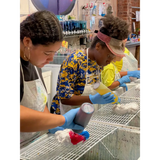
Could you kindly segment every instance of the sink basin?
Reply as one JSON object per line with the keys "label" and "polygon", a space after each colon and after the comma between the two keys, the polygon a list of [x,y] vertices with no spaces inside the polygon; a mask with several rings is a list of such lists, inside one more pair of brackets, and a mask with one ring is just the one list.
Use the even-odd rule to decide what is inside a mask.
{"label": "sink basin", "polygon": [[137,85],[138,84],[133,83],[129,83],[127,84],[126,84],[128,88],[128,90]]}
{"label": "sink basin", "polygon": [[[126,91],[124,87],[119,87],[119,88],[113,91],[117,96],[119,96],[125,92]],[[130,83],[126,84],[128,88],[128,90],[135,86],[136,85],[138,84],[135,83]]]}
{"label": "sink basin", "polygon": [[125,92],[125,88],[121,87],[119,87],[119,88],[113,91],[113,93],[114,93],[118,96],[119,96]]}
{"label": "sink basin", "polygon": [[[126,83],[126,84],[128,88],[129,91],[132,87],[133,87],[137,85],[139,82],[140,84],[140,79],[135,79],[129,83]],[[113,91],[117,96],[119,96],[125,92],[126,92],[125,88],[123,87],[119,87],[119,88]]]}

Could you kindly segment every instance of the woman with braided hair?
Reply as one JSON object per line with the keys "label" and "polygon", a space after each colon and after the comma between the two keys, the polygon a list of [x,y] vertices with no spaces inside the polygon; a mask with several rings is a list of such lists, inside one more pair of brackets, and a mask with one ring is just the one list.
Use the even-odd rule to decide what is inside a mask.
{"label": "woman with braided hair", "polygon": [[72,129],[83,130],[83,127],[74,123],[73,120],[75,116],[79,109],[74,109],[68,112],[64,115],[55,115],[50,113],[46,105],[47,101],[47,95],[44,83],[42,76],[41,68],[46,64],[47,64],[51,61],[53,61],[53,57],[56,51],[60,48],[63,38],[62,30],[58,20],[55,15],[48,11],[39,11],[32,14],[25,19],[20,25],[20,140],[21,146],[32,140],[36,138],[40,135],[40,131],[46,130],[54,128],[58,126],[62,126],[64,128],[68,128]]}

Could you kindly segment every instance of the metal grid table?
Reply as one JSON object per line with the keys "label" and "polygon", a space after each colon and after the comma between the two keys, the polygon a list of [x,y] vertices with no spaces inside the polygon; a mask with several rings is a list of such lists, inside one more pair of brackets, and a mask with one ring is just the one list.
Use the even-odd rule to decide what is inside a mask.
{"label": "metal grid table", "polygon": [[[100,122],[105,122],[113,124],[117,124],[126,125],[139,113],[139,111],[135,114],[128,114],[122,115],[118,115],[112,112],[112,108],[114,104],[107,104],[102,107],[92,116],[91,121]],[[132,102],[137,102],[139,106],[140,105],[140,101],[139,98],[135,98],[121,97],[120,95],[121,99],[121,103],[125,103],[124,104]]]}
{"label": "metal grid table", "polygon": [[22,152],[21,153],[20,158],[24,160],[28,159],[37,160],[76,160],[80,158],[82,156],[89,150],[104,138],[108,135],[114,132],[117,128],[118,127],[109,126],[105,124],[96,123],[94,122],[90,122],[86,128],[86,129],[90,134],[90,138],[86,141],[83,143],[79,143],[79,144],[75,146],[71,145],[66,146],[59,143],[58,143],[53,134],[49,134],[47,138],[38,143],[36,143],[26,150]]}
{"label": "metal grid table", "polygon": [[[122,125],[127,125],[139,112],[139,111],[135,114],[115,115],[112,111],[112,104],[107,104],[98,110],[92,117],[89,123],[86,128],[86,130],[90,133],[90,137],[87,141],[83,143],[79,143],[79,144],[74,146],[72,145],[65,146],[64,144],[60,144],[55,138],[56,137],[52,134],[48,134],[46,138],[39,142],[34,141],[34,145],[30,145],[26,150],[24,148],[21,152],[20,158],[23,160],[30,160],[28,159],[37,160],[76,160],[83,156],[83,155],[100,142],[107,136],[114,132],[114,131],[118,129],[117,125],[115,124]],[[131,98],[119,96],[121,97],[121,103],[125,103],[136,102],[140,105],[140,99],[138,98]]]}

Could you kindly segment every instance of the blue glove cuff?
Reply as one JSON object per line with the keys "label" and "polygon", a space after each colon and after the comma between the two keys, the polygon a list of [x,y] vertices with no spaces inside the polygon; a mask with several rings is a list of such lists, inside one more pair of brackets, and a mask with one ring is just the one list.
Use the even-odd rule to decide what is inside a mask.
{"label": "blue glove cuff", "polygon": [[93,105],[94,103],[92,99],[92,95],[90,94],[89,93],[89,98],[92,103]]}
{"label": "blue glove cuff", "polygon": [[132,74],[134,73],[131,71],[127,71],[127,75],[131,77],[134,76]]}
{"label": "blue glove cuff", "polygon": [[116,80],[119,81],[119,82],[121,86],[122,81],[121,83],[121,79]]}
{"label": "blue glove cuff", "polygon": [[59,127],[65,127],[67,124],[67,118],[63,115],[65,119],[65,123],[61,126]]}

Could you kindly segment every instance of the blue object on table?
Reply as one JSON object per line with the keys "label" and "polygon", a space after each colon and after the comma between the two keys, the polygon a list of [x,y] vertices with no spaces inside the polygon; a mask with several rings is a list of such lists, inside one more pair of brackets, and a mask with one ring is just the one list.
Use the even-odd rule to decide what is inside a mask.
{"label": "blue object on table", "polygon": [[130,36],[128,36],[127,41],[130,41],[131,40]]}
{"label": "blue object on table", "polygon": [[88,131],[85,130],[80,133],[78,134],[84,136],[86,140],[88,139],[90,135]]}
{"label": "blue object on table", "polygon": [[131,38],[135,39],[137,36],[136,34],[131,34]]}

